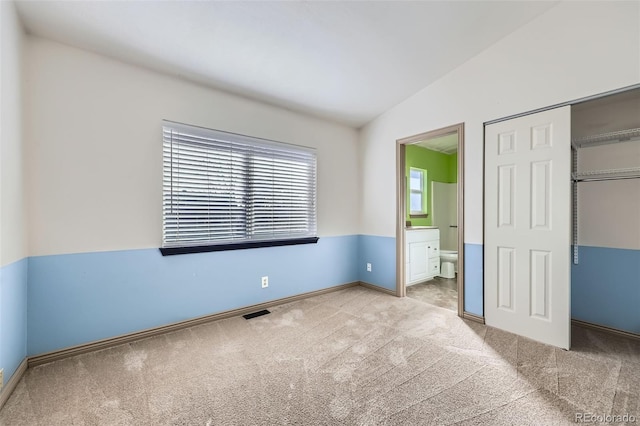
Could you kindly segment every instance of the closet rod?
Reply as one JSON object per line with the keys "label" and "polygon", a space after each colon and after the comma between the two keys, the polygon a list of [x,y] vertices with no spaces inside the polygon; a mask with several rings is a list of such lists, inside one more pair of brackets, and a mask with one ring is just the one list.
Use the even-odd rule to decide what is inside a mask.
{"label": "closet rod", "polygon": [[573,181],[576,182],[585,182],[602,181],[617,180],[632,179],[636,179],[640,178],[640,175],[631,175],[627,176],[622,176],[614,177],[616,176],[606,177],[594,177],[574,178]]}

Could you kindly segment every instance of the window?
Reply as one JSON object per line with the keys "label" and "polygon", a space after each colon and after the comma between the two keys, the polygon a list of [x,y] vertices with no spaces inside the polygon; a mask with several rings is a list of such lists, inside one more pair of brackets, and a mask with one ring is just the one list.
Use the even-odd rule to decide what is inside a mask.
{"label": "window", "polygon": [[163,242],[161,252],[171,254],[316,242],[316,154],[314,149],[165,121],[163,125]]}
{"label": "window", "polygon": [[426,170],[415,168],[410,168],[409,185],[409,193],[410,215],[412,217],[425,217],[427,216],[425,187],[426,189]]}

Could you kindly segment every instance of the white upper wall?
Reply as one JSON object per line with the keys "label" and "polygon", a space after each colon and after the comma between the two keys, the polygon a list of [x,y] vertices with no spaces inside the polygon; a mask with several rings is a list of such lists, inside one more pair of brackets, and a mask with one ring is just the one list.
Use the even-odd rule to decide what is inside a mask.
{"label": "white upper wall", "polygon": [[23,173],[23,160],[21,90],[22,86],[21,82],[23,31],[12,2],[0,1],[0,190],[0,266],[6,265],[27,256],[27,250],[25,234],[25,219]]}
{"label": "white upper wall", "polygon": [[563,2],[497,43],[444,77],[362,128],[360,139],[362,196],[360,234],[395,236],[395,152],[397,139],[462,122],[465,122],[465,243],[483,243],[483,122],[635,84],[640,83],[640,2]]}
{"label": "white upper wall", "polygon": [[159,247],[161,243],[162,217],[162,152],[161,119],[167,119],[242,134],[318,148],[318,231],[320,236],[357,234],[358,205],[357,132],[353,129],[211,89],[44,39],[28,36],[25,42],[25,135],[28,164],[29,249],[31,255],[41,255]]}

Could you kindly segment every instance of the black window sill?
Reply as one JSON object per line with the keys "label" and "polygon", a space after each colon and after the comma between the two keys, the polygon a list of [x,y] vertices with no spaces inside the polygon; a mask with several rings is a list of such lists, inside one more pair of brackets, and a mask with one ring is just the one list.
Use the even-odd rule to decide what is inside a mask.
{"label": "black window sill", "polygon": [[213,245],[193,246],[177,247],[159,248],[160,252],[164,256],[198,253],[208,252],[236,250],[256,248],[272,247],[307,244],[316,244],[320,237],[307,237],[305,238],[278,240],[252,241],[239,243],[217,244]]}

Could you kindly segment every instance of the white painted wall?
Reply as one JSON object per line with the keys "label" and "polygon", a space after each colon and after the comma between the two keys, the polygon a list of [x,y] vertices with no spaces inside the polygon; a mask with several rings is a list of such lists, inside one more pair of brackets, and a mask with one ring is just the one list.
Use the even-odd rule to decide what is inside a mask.
{"label": "white painted wall", "polygon": [[362,199],[360,234],[395,236],[395,151],[397,139],[461,122],[465,122],[465,243],[483,243],[483,122],[635,84],[640,83],[640,2],[561,2],[560,4],[516,31],[447,75],[387,112],[363,128],[360,137]]}
{"label": "white painted wall", "polygon": [[[578,184],[578,245],[631,249],[640,250],[640,179],[627,180],[606,181],[594,182],[583,182]],[[597,146],[579,150],[579,171],[603,170],[621,168],[640,168],[640,141],[636,140],[622,143]]]}
{"label": "white painted wall", "polygon": [[25,219],[23,177],[23,165],[21,79],[22,63],[23,31],[12,2],[1,1],[0,6],[0,267],[28,256],[25,235]]}
{"label": "white painted wall", "polygon": [[357,234],[358,204],[357,132],[353,129],[211,89],[40,38],[28,36],[25,42],[25,135],[27,156],[30,255],[39,255],[159,247],[161,243],[161,212],[162,158],[161,120],[165,119],[318,148],[318,230],[320,236]]}

